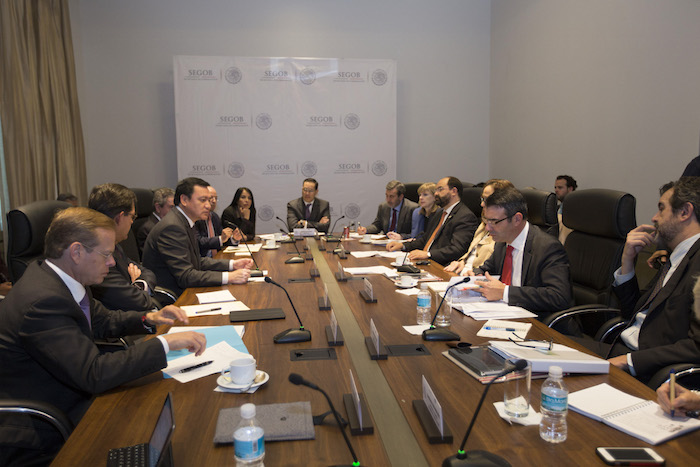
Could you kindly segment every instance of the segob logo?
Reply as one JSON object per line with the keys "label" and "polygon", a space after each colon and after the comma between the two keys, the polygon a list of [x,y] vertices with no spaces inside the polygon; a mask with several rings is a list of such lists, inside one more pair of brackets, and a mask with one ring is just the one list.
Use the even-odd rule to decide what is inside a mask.
{"label": "segob logo", "polygon": [[316,79],[316,74],[314,70],[310,68],[305,68],[298,73],[298,78],[301,83],[305,85],[310,85],[314,83]]}
{"label": "segob logo", "polygon": [[365,79],[362,72],[358,71],[338,71],[333,78],[333,82],[345,82],[364,83]]}
{"label": "segob logo", "polygon": [[273,208],[269,205],[264,205],[257,209],[257,214],[258,218],[262,221],[269,221],[273,219],[275,213]]}
{"label": "segob logo", "polygon": [[358,116],[358,115],[351,113],[345,116],[344,120],[344,124],[348,129],[353,130],[357,129],[358,128],[360,124],[360,120]]}
{"label": "segob logo", "polygon": [[242,78],[242,73],[240,69],[236,67],[229,67],[225,72],[225,80],[231,84],[236,84],[240,82]]}
{"label": "segob logo", "polygon": [[215,74],[213,69],[188,69],[187,75],[183,77],[186,80],[218,80],[217,74]]}
{"label": "segob logo", "polygon": [[239,115],[221,115],[218,120],[216,124],[217,127],[247,127],[248,123],[246,117]]}
{"label": "segob logo", "polygon": [[243,164],[239,162],[233,162],[228,165],[227,172],[228,175],[233,178],[239,178],[243,176],[245,172],[245,168]]}
{"label": "segob logo", "polygon": [[380,160],[376,160],[372,165],[371,172],[376,176],[383,176],[387,171],[387,165],[384,161]]}
{"label": "segob logo", "polygon": [[345,211],[345,216],[351,219],[355,219],[359,216],[361,212],[361,208],[357,204],[353,203],[350,203],[346,206]]}
{"label": "segob logo", "polygon": [[380,86],[384,85],[387,81],[388,80],[388,76],[385,70],[380,69],[376,69],[372,74],[372,81],[375,85]]}
{"label": "segob logo", "polygon": [[317,172],[317,164],[313,161],[306,161],[302,164],[301,169],[301,173],[306,177],[313,177]]}
{"label": "segob logo", "polygon": [[333,116],[329,115],[313,115],[308,117],[306,124],[307,127],[337,127],[338,125]]}
{"label": "segob logo", "polygon": [[190,176],[218,175],[221,173],[217,168],[216,164],[211,164],[201,163],[199,164],[193,164],[188,174]]}
{"label": "segob logo", "polygon": [[259,129],[264,130],[266,130],[270,128],[272,124],[272,119],[270,115],[266,113],[260,113],[256,118],[256,125]]}

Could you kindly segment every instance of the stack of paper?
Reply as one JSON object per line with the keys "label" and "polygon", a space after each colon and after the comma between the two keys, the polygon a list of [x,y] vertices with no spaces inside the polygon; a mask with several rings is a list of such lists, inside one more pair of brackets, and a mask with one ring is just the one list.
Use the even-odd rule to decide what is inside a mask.
{"label": "stack of paper", "polygon": [[511,339],[519,341],[523,340],[527,335],[532,325],[531,323],[523,322],[489,319],[477,333],[477,336],[491,338],[508,340]]}
{"label": "stack of paper", "polygon": [[229,290],[214,291],[216,292],[201,293],[197,294],[200,305],[195,305],[183,306],[181,307],[186,313],[188,317],[193,317],[211,315],[228,314],[233,311],[250,310],[245,304],[239,301],[231,294]]}
{"label": "stack of paper", "polygon": [[249,245],[240,244],[236,246],[229,246],[224,249],[224,253],[233,253],[238,254],[240,253],[248,255],[251,253],[259,252],[263,244],[261,243],[256,243],[252,244],[247,244]]}
{"label": "stack of paper", "polygon": [[509,319],[532,318],[537,316],[536,314],[517,306],[511,306],[501,301],[494,302],[482,301],[457,304],[453,306],[467,316],[469,316],[476,320],[503,319]]}
{"label": "stack of paper", "polygon": [[505,358],[525,359],[532,364],[532,372],[548,372],[551,365],[556,365],[561,367],[564,373],[609,373],[609,362],[604,359],[584,353],[560,344],[553,344],[552,350],[548,350],[549,342],[525,341],[521,343],[516,343],[509,341],[489,341],[490,346],[493,350]]}

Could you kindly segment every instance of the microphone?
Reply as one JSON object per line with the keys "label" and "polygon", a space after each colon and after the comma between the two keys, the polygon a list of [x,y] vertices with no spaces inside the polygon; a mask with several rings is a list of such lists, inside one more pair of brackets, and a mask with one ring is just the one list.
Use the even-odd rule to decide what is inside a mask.
{"label": "microphone", "polygon": [[[302,257],[301,253],[296,244],[296,240],[292,234],[288,232],[286,232],[290,237],[292,240],[291,244],[292,243],[297,253],[297,256],[295,257],[290,258],[285,261],[285,264],[291,264],[304,263],[305,261],[304,257]],[[285,231],[281,229],[279,230],[285,233]]]}
{"label": "microphone", "polygon": [[337,237],[333,235],[334,230],[335,232],[335,227],[340,220],[345,218],[345,215],[343,215],[337,219],[336,220],[329,231],[327,237],[327,241],[335,241],[339,242],[341,237]]}
{"label": "microphone", "polygon": [[336,420],[339,428],[345,440],[347,446],[352,456],[354,461],[352,465],[354,467],[358,467],[361,465],[357,457],[348,437],[342,424],[339,416],[331,400],[325,391],[313,383],[304,379],[301,375],[294,373],[289,373],[289,380],[292,384],[299,385],[303,385],[320,392],[324,395]]}
{"label": "microphone", "polygon": [[[247,249],[256,267],[256,271],[251,271],[250,277],[262,277],[263,273],[253,255],[247,243],[245,237],[243,242]],[[223,221],[227,226],[235,230],[240,228],[234,223],[229,221]],[[241,230],[241,234],[243,234],[242,232]]]}
{"label": "microphone", "polygon": [[281,285],[273,280],[268,275],[263,279],[268,283],[272,284],[282,289],[285,293],[292,307],[300,326],[299,329],[291,328],[274,336],[273,341],[276,343],[287,343],[304,342],[312,340],[310,331],[304,329],[304,327],[295,307],[286,289]]}
{"label": "microphone", "polygon": [[435,320],[450,290],[455,286],[470,281],[472,277],[468,276],[463,279],[449,286],[446,290],[430,324],[430,328],[423,331],[422,336],[425,341],[441,341],[460,340],[460,335],[446,329],[439,329],[434,326]]}
{"label": "microphone", "polygon": [[499,456],[490,452],[481,450],[476,450],[465,452],[464,448],[468,438],[487,393],[492,383],[501,377],[513,371],[519,371],[524,369],[527,365],[527,361],[523,359],[518,359],[513,364],[507,362],[506,368],[493,378],[487,385],[483,392],[469,426],[456,455],[451,456],[445,459],[442,464],[443,467],[476,466],[511,466],[506,460]]}
{"label": "microphone", "polygon": [[275,219],[276,219],[282,223],[284,227],[283,229],[280,229],[280,233],[281,232],[289,237],[289,241],[283,241],[280,243],[288,243],[295,242],[295,240],[292,233],[288,230],[287,229],[287,223],[279,217],[275,215]]}

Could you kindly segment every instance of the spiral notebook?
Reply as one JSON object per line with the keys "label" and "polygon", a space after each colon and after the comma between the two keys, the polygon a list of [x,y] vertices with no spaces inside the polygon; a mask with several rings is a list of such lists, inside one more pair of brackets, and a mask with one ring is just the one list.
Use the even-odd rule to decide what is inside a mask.
{"label": "spiral notebook", "polygon": [[568,402],[569,408],[653,445],[656,445],[694,430],[700,428],[700,420],[686,417],[672,417],[664,412],[658,404],[653,401],[636,397],[614,388],[604,383],[569,394]]}

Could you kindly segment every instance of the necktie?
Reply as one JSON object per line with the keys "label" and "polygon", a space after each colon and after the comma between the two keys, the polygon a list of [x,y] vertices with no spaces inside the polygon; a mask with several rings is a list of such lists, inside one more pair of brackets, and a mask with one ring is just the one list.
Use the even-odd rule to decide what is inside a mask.
{"label": "necktie", "polygon": [[91,329],[91,322],[90,309],[89,298],[87,293],[86,292],[84,296],[79,303],[79,305],[85,316],[87,320],[89,326]]}
{"label": "necktie", "polygon": [[308,220],[310,219],[311,215],[311,204],[306,204],[305,213],[305,219]]}
{"label": "necktie", "polygon": [[439,224],[437,225],[428,241],[425,245],[423,249],[425,251],[429,251],[430,247],[431,247],[434,240],[438,231],[439,231],[442,226],[444,221],[447,214],[447,212],[443,210],[440,220]]}
{"label": "necktie", "polygon": [[513,261],[512,254],[514,248],[509,244],[506,249],[506,254],[504,260],[500,281],[507,285],[511,285],[513,268],[512,259]]}
{"label": "necktie", "polygon": [[397,211],[396,209],[392,209],[392,216],[390,225],[389,230],[390,232],[394,232],[396,231],[397,217]]}
{"label": "necktie", "polygon": [[[215,237],[215,234],[211,215],[210,215],[207,222],[208,234],[209,237]],[[210,257],[214,257],[217,251],[216,249],[212,249],[206,254]]]}
{"label": "necktie", "polygon": [[641,311],[645,310],[662,289],[665,277],[670,269],[671,265],[670,258],[664,264],[660,270],[659,277],[654,287],[654,288],[642,307],[638,309]]}

